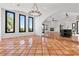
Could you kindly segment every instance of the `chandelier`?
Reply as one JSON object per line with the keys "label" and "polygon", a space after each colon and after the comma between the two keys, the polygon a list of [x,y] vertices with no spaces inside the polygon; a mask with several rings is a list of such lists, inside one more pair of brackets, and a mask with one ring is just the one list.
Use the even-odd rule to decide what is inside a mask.
{"label": "chandelier", "polygon": [[31,16],[32,16],[36,17],[41,15],[40,11],[39,11],[36,3],[34,3],[32,10],[27,13]]}

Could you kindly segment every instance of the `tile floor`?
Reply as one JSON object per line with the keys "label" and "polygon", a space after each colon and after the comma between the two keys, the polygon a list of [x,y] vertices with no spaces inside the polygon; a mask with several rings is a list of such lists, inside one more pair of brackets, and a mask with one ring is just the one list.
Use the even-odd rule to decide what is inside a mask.
{"label": "tile floor", "polygon": [[[35,36],[24,36],[22,37],[11,38],[3,39],[0,41],[0,55],[3,56],[79,56],[79,47],[78,46],[79,44],[76,42],[65,40],[66,38],[60,37],[61,36],[57,37],[59,36],[54,36],[54,38],[41,37]],[[68,39],[72,39],[70,38],[68,38]]]}

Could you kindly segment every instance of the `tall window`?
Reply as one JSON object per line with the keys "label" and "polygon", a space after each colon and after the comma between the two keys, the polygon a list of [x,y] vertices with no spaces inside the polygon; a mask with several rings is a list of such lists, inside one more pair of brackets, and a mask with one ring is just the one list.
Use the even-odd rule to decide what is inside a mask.
{"label": "tall window", "polygon": [[19,32],[26,32],[26,16],[21,14],[19,14]]}
{"label": "tall window", "polygon": [[15,31],[15,13],[10,11],[5,11],[5,33],[14,33]]}
{"label": "tall window", "polygon": [[28,30],[29,32],[33,32],[33,17],[29,17],[28,24]]}

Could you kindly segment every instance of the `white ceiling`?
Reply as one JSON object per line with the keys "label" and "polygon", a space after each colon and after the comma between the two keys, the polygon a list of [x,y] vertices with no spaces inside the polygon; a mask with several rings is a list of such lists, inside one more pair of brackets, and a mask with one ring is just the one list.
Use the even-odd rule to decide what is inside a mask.
{"label": "white ceiling", "polygon": [[[42,11],[42,10],[47,11],[51,11],[52,12],[56,10],[61,10],[75,12],[79,12],[79,3],[37,3],[39,9]],[[34,3],[19,3],[20,5],[18,8],[17,3],[0,3],[0,7],[3,8],[15,10],[25,11],[26,12],[32,8],[33,4]]]}
{"label": "white ceiling", "polygon": [[[60,16],[63,16],[63,13],[65,14],[67,12],[67,13],[70,13],[70,15],[79,15],[79,3],[37,3],[38,8],[42,12],[42,15],[44,13],[46,15],[50,13],[51,15],[48,16],[49,17],[52,16],[52,19],[53,17],[57,16],[56,18],[62,18]],[[19,6],[17,6],[17,3],[0,3],[0,8],[4,8],[4,9],[11,9],[11,10],[22,11],[27,13],[28,11],[30,11],[32,8],[33,7],[33,3],[19,3]],[[62,12],[64,12],[62,13]],[[45,13],[46,13],[46,14]]]}

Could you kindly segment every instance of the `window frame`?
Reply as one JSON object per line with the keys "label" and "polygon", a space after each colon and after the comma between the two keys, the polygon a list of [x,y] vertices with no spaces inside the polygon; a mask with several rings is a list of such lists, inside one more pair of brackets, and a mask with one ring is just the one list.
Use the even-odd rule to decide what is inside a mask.
{"label": "window frame", "polygon": [[[33,26],[34,24],[33,23],[34,21],[33,20],[34,18],[29,16],[28,19],[28,32],[33,32],[33,28],[34,30]],[[29,23],[30,19],[31,17],[32,19],[32,31],[29,30],[30,26],[29,28],[30,24],[29,26],[30,21]]]}
{"label": "window frame", "polygon": [[[14,33],[15,31],[15,13],[11,11],[5,10],[5,33]],[[7,13],[12,13],[13,15],[13,20],[14,18],[13,25],[13,31],[12,32],[8,32],[7,29],[7,21],[8,21],[7,17]]]}
{"label": "window frame", "polygon": [[[22,32],[26,32],[26,16],[22,14],[19,14],[19,32],[21,33]],[[24,16],[24,31],[20,31],[20,16]]]}
{"label": "window frame", "polygon": [[77,34],[79,34],[79,21],[77,21]]}

